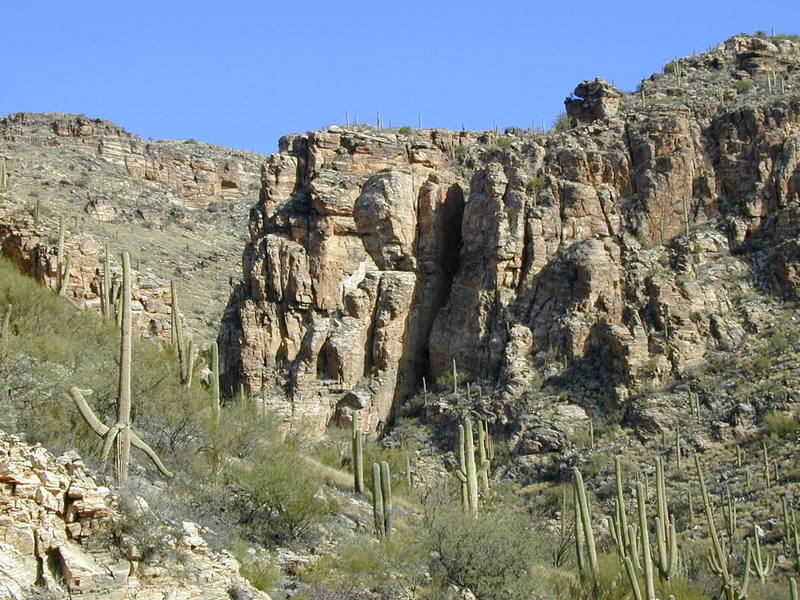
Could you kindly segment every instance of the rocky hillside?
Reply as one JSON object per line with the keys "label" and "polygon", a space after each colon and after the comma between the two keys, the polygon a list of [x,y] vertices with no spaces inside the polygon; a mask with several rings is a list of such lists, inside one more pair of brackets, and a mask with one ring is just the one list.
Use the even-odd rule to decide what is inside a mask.
{"label": "rocky hillside", "polygon": [[642,82],[640,90],[628,94],[601,80],[581,82],[565,103],[567,114],[550,134],[509,128],[505,133],[389,130],[332,127],[326,131],[284,137],[262,173],[262,195],[249,220],[250,239],[244,254],[244,282],[232,293],[220,336],[226,382],[231,390],[241,383],[253,394],[262,390],[285,419],[314,423],[319,430],[334,419],[346,419],[346,407],[365,408],[364,429],[381,430],[402,402],[427,381],[449,377],[455,361],[460,379],[496,381],[498,388],[487,408],[499,425],[515,422],[525,407],[520,399],[545,377],[569,379],[571,397],[586,408],[620,408],[641,389],[657,387],[703,364],[712,351],[735,349],[776,323],[774,299],[798,297],[800,190],[800,43],[790,38],[738,35],[703,55],[679,59]]}
{"label": "rocky hillside", "polygon": [[[98,486],[86,472],[80,457],[74,451],[56,458],[40,446],[33,447],[0,431],[0,595],[9,600],[37,598],[63,598],[100,600],[122,598],[153,599],[172,598],[190,600],[226,598],[270,599],[267,595],[253,588],[238,572],[239,567],[233,556],[211,552],[197,525],[185,521],[178,539],[162,541],[174,550],[161,565],[140,564],[142,557],[136,539],[143,531],[125,532],[124,518],[117,507],[117,497],[108,487]],[[128,515],[128,529],[142,528],[150,508],[139,498],[135,516]]]}
{"label": "rocky hillside", "polygon": [[76,115],[16,113],[0,119],[0,162],[6,166],[7,184],[0,192],[0,245],[19,267],[50,287],[57,287],[56,243],[59,217],[65,218],[65,253],[71,257],[71,275],[67,293],[80,305],[99,309],[99,286],[105,244],[109,245],[114,273],[119,270],[119,252],[129,250],[137,272],[134,307],[142,333],[162,337],[169,335],[168,281],[175,278],[181,291],[183,312],[191,329],[209,338],[217,330],[221,308],[230,290],[230,281],[239,277],[242,241],[248,210],[256,200],[262,155],[189,141],[145,141],[110,122]]}

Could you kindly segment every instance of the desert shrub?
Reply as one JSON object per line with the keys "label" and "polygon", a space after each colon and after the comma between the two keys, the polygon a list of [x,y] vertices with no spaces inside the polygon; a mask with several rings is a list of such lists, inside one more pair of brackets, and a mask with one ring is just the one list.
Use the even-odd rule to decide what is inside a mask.
{"label": "desert shrub", "polygon": [[114,534],[119,538],[133,544],[140,554],[142,563],[157,563],[165,548],[170,548],[168,541],[178,536],[179,532],[174,525],[158,517],[141,497],[131,494],[124,494],[119,497],[118,505],[120,518],[114,523]]}
{"label": "desert shrub", "polygon": [[734,83],[734,89],[739,93],[745,93],[753,89],[755,85],[753,81],[749,79],[744,79],[738,80]]}
{"label": "desert shrub", "polygon": [[481,600],[519,600],[548,595],[550,591],[548,580],[532,575],[550,561],[551,540],[522,513],[510,511],[487,513],[478,519],[447,508],[428,513],[425,522],[430,550],[430,572],[443,590],[449,585],[469,588]]}
{"label": "desert shrub", "polygon": [[236,509],[238,524],[245,528],[248,536],[261,543],[273,543],[299,538],[331,512],[332,506],[321,496],[322,478],[288,443],[273,443],[266,449],[258,450],[239,463],[228,467],[229,476],[234,489],[234,505]]}
{"label": "desert shrub", "polygon": [[785,437],[800,431],[800,419],[797,414],[788,414],[778,411],[770,411],[764,415],[764,429],[771,434],[780,437]]}
{"label": "desert shrub", "polygon": [[572,128],[572,120],[569,116],[564,113],[560,113],[556,119],[553,125],[553,131],[558,132],[563,132],[568,130]]}
{"label": "desert shrub", "polygon": [[503,135],[496,138],[496,144],[498,148],[503,149],[507,149],[511,147],[513,142],[513,138],[511,136]]}
{"label": "desert shrub", "polygon": [[404,535],[397,534],[380,542],[372,538],[360,537],[339,547],[334,554],[323,556],[303,578],[312,586],[313,593],[317,594],[325,590],[331,592],[331,598],[343,593],[343,598],[349,598],[360,590],[378,594],[382,598],[418,598],[421,591],[426,584],[425,570],[427,559],[424,543],[416,529]]}
{"label": "desert shrub", "polygon": [[[556,596],[565,600],[626,600],[632,597],[630,582],[617,555],[613,553],[600,553],[598,557],[598,574],[596,579],[582,579],[574,578],[566,588],[560,591],[565,595]],[[668,582],[661,582],[656,575],[655,585],[657,598],[666,598],[671,594],[676,598],[683,600],[710,600],[709,596],[694,585],[679,577],[674,578]],[[643,578],[639,572],[639,588],[643,591],[645,587]]]}
{"label": "desert shrub", "polygon": [[398,129],[398,133],[402,135],[406,135],[407,136],[412,134],[413,133],[413,129],[411,127],[407,126],[403,126]]}
{"label": "desert shrub", "polygon": [[545,186],[547,181],[544,177],[538,176],[533,177],[529,178],[526,185],[526,189],[529,194],[536,194],[542,190]]}
{"label": "desert shrub", "polygon": [[271,558],[265,553],[251,555],[245,551],[235,553],[240,563],[240,574],[246,579],[256,588],[267,593],[271,593],[280,580],[281,576],[280,570]]}

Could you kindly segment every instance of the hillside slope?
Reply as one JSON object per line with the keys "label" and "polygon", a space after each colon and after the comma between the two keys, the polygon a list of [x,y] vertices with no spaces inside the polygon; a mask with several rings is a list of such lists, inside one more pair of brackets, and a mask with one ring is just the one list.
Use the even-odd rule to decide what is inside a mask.
{"label": "hillside slope", "polygon": [[[68,293],[80,305],[99,308],[98,288],[105,243],[109,245],[115,272],[119,269],[117,257],[122,250],[130,251],[135,269],[140,272],[136,292],[139,329],[150,336],[169,337],[168,279],[176,279],[182,294],[182,308],[189,327],[207,339],[217,330],[221,309],[230,290],[230,281],[240,279],[241,249],[248,211],[258,196],[258,180],[263,157],[258,154],[186,140],[145,140],[108,121],[76,115],[19,113],[0,118],[0,162],[4,162],[8,178],[6,188],[0,191],[0,246],[21,268],[52,288],[56,285],[56,242],[59,216],[65,218],[65,251],[72,257],[71,280]],[[38,204],[39,220],[34,219]]]}

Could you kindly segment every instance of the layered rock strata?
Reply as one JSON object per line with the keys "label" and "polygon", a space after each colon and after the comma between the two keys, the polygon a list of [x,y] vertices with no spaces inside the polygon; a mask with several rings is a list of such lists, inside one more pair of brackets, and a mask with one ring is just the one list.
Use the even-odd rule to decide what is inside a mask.
{"label": "layered rock strata", "polygon": [[[85,471],[83,464],[74,452],[56,458],[41,447],[24,444],[14,437],[0,432],[0,596],[13,600],[22,600],[38,593],[61,598],[103,600],[134,598],[138,600],[161,600],[165,598],[196,600],[236,597],[269,600],[267,595],[255,589],[238,574],[238,562],[229,555],[212,553],[195,523],[183,522],[180,538],[170,541],[171,557],[156,565],[142,563],[139,549],[131,538],[117,533],[120,516],[113,495],[108,488],[97,485]],[[142,502],[140,510],[148,510]]]}
{"label": "layered rock strata", "polygon": [[546,134],[508,130],[505,135],[429,130],[412,132],[336,128],[286,137],[263,169],[261,201],[251,212],[250,241],[244,253],[244,282],[232,295],[220,335],[227,387],[243,384],[253,394],[263,389],[266,400],[292,423],[309,422],[318,428],[346,416],[348,407],[364,409],[366,430],[381,430],[398,404],[422,382],[448,375],[454,360],[464,378],[484,378],[499,382],[503,402],[513,404],[538,366],[551,359],[588,373],[595,384],[589,401],[620,403],[642,382],[660,382],[701,362],[709,350],[734,344],[749,321],[741,300],[744,293],[798,295],[797,208],[800,201],[800,44],[792,40],[737,36],[704,55],[679,60],[679,65],[642,83],[642,94],[624,94],[601,80],[581,83],[566,106],[575,122],[571,128]]}

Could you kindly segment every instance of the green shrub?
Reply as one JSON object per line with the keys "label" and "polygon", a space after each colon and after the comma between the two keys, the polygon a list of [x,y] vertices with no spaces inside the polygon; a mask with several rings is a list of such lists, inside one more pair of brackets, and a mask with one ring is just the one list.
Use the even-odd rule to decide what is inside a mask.
{"label": "green shrub", "polygon": [[250,555],[246,553],[237,553],[237,558],[240,563],[240,574],[246,579],[257,589],[269,593],[275,588],[281,577],[280,569],[269,556],[264,553],[257,555]]}
{"label": "green shrub", "polygon": [[553,125],[553,131],[558,132],[563,132],[571,129],[573,125],[572,120],[566,113],[560,113],[556,119]]}
{"label": "green shrub", "polygon": [[744,93],[748,92],[753,89],[755,85],[753,81],[749,79],[743,79],[741,80],[737,80],[734,84],[734,89],[739,93]]}
{"label": "green shrub", "polygon": [[131,494],[124,494],[119,497],[118,505],[121,517],[114,523],[114,535],[120,539],[126,539],[134,545],[140,554],[142,563],[157,563],[163,552],[169,546],[165,543],[165,539],[178,537],[179,533],[176,527],[161,519],[138,496]]}
{"label": "green shrub", "polygon": [[236,492],[234,502],[238,516],[238,524],[246,529],[248,536],[261,543],[282,542],[300,537],[332,512],[332,507],[321,495],[322,479],[289,444],[283,443],[272,443],[267,450],[258,451],[239,464],[228,467]]}
{"label": "green shrub", "polygon": [[413,134],[413,130],[411,127],[407,126],[403,126],[398,129],[398,134],[407,136]]}
{"label": "green shrub", "polygon": [[550,561],[551,540],[523,514],[508,511],[485,514],[479,520],[448,507],[430,513],[425,520],[431,552],[430,573],[444,590],[449,584],[468,588],[481,600],[526,600],[533,597],[552,596],[549,581],[534,574]]}
{"label": "green shrub", "polygon": [[326,590],[329,595],[319,596],[327,598],[340,596],[347,599],[360,590],[379,594],[381,598],[417,598],[426,583],[425,573],[427,558],[426,548],[416,529],[405,535],[397,534],[380,542],[370,537],[359,537],[339,547],[334,555],[330,554],[322,557],[318,562],[304,577],[305,581],[313,586],[314,593],[319,594]]}
{"label": "green shrub", "polygon": [[537,194],[545,187],[546,183],[546,178],[539,176],[535,176],[528,179],[526,189],[529,194]]}
{"label": "green shrub", "polygon": [[766,431],[773,435],[780,437],[785,437],[797,433],[800,429],[800,419],[797,414],[789,415],[779,411],[770,411],[764,415],[764,427]]}

